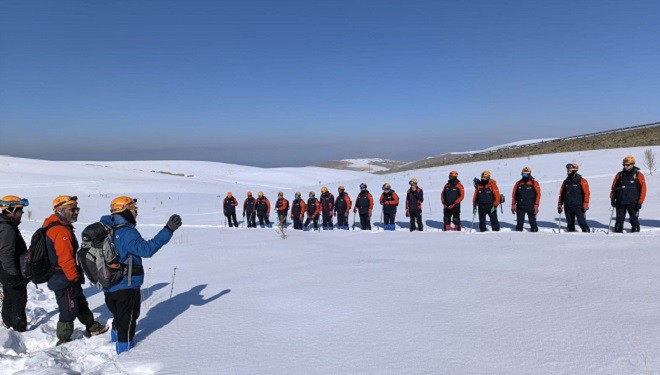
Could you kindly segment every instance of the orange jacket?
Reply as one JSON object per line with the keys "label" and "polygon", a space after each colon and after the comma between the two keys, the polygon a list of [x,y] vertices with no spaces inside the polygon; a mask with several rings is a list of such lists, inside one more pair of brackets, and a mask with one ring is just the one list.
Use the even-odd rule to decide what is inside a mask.
{"label": "orange jacket", "polygon": [[385,193],[382,193],[380,199],[380,203],[383,205],[389,205],[398,206],[399,204],[399,198],[396,192],[392,191],[392,199],[387,201],[385,199]]}
{"label": "orange jacket", "polygon": [[289,202],[284,198],[278,198],[277,202],[276,203],[276,207],[277,211],[287,211]]}
{"label": "orange jacket", "polygon": [[[489,179],[488,183],[482,187],[491,190],[494,198],[493,206],[498,207],[501,203],[501,195],[499,189],[495,180]],[[479,189],[481,185],[480,182],[475,189],[472,202],[473,202],[473,206],[477,206],[477,198]]]}
{"label": "orange jacket", "polygon": [[[639,194],[638,204],[643,204],[646,194],[647,189],[644,175],[637,168],[633,170],[633,173],[636,173],[639,186],[640,187]],[[615,178],[612,184],[610,196],[611,199],[615,198],[615,195],[619,186],[619,182],[622,172],[620,172],[615,175]]]}
{"label": "orange jacket", "polygon": [[70,224],[61,220],[54,213],[44,221],[43,228],[53,223],[58,222],[63,225],[55,225],[46,232],[47,236],[53,244],[54,249],[57,260],[57,264],[54,268],[63,272],[68,281],[73,281],[78,280],[80,276],[76,265],[75,254],[77,250],[77,241],[74,246],[73,228]]}
{"label": "orange jacket", "polygon": [[515,209],[517,205],[517,193],[519,185],[532,185],[536,193],[534,205],[537,209],[539,205],[541,197],[541,192],[539,183],[535,179],[531,178],[526,181],[521,180],[517,181],[513,188],[512,195],[512,200],[511,209]]}

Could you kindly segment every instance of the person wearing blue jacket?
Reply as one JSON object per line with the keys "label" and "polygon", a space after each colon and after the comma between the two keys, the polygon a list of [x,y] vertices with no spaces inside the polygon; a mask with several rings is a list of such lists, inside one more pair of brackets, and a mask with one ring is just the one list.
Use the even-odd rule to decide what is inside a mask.
{"label": "person wearing blue jacket", "polygon": [[112,339],[116,344],[117,355],[134,348],[133,338],[135,334],[136,322],[140,314],[141,294],[140,289],[144,280],[144,271],[142,265],[142,258],[150,258],[172,239],[173,233],[183,224],[179,215],[172,215],[163,229],[152,240],[144,240],[135,227],[138,214],[137,199],[123,196],[114,199],[111,203],[111,215],[103,216],[101,222],[114,228],[114,240],[115,250],[126,271],[124,276],[117,284],[104,289],[105,301],[114,318],[112,325]]}

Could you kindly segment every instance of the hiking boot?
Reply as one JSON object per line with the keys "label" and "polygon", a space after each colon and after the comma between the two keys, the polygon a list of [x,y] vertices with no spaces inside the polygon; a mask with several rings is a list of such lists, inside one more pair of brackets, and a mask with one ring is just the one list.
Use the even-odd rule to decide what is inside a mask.
{"label": "hiking boot", "polygon": [[57,336],[58,340],[55,346],[58,346],[71,341],[71,336],[73,332],[74,328],[74,322],[57,322]]}
{"label": "hiking boot", "polygon": [[109,327],[105,325],[103,325],[98,322],[94,322],[91,326],[87,328],[87,333],[88,333],[90,337],[96,336],[104,333],[108,331]]}

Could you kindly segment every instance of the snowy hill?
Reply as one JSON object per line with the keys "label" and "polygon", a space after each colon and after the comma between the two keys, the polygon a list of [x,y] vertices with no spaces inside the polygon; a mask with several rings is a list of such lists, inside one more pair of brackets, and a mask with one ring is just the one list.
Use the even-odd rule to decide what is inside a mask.
{"label": "snowy hill", "polygon": [[[170,243],[151,259],[145,260],[146,280],[134,351],[117,357],[108,335],[87,339],[77,322],[74,342],[55,348],[56,306],[52,291],[29,286],[28,332],[19,334],[0,327],[0,373],[41,374],[261,373],[320,374],[353,373],[528,374],[660,373],[660,298],[660,278],[658,273],[660,229],[660,189],[657,175],[647,176],[648,196],[640,215],[642,230],[640,234],[605,235],[610,217],[608,191],[624,155],[636,155],[640,166],[644,147],[554,154],[406,171],[385,176],[315,167],[267,169],[203,162],[56,162],[0,157],[0,192],[30,198],[21,228],[26,240],[51,212],[50,201],[60,193],[80,196],[78,232],[107,212],[111,197],[124,193],[140,199],[139,229],[147,237],[154,235],[173,212],[182,215],[184,224]],[[291,200],[295,191],[307,192],[327,185],[333,193],[341,183],[354,199],[360,182],[366,182],[377,200],[382,183],[389,182],[403,199],[410,179],[416,177],[425,193],[424,212],[426,232],[409,233],[403,207],[399,207],[397,232],[370,231],[288,232],[285,241],[272,229],[224,228],[219,199],[231,190],[241,203],[247,190],[264,192],[273,204],[279,189]],[[441,232],[440,192],[450,170],[458,169],[469,202],[473,192],[471,179],[488,169],[508,199],[523,166],[530,166],[542,189],[540,233],[512,233],[515,220],[505,203],[501,233]],[[588,179],[593,193],[588,218],[594,233],[557,234],[557,194],[568,162],[580,163],[582,175]],[[111,317],[98,290],[88,285],[84,290],[97,317],[106,323]],[[470,227],[471,204],[463,204],[463,226]],[[374,208],[374,222],[380,222],[379,205]]]}
{"label": "snowy hill", "polygon": [[406,163],[389,159],[373,158],[363,158],[361,159],[346,159],[335,161],[329,161],[318,165],[319,167],[346,170],[370,172],[377,172],[386,171],[396,167],[402,166]]}

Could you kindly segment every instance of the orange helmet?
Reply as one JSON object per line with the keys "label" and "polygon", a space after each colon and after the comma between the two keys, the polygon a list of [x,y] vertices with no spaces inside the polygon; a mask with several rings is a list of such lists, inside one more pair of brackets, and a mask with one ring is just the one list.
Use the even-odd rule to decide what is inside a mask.
{"label": "orange helmet", "polygon": [[451,171],[449,174],[449,178],[457,178],[458,176],[458,172],[456,171]]}
{"label": "orange helmet", "polygon": [[579,165],[576,163],[570,163],[566,165],[566,168],[568,172],[578,171],[579,169]]}
{"label": "orange helmet", "polygon": [[524,167],[521,172],[521,174],[531,174],[532,172],[531,168],[528,167]]}
{"label": "orange helmet", "polygon": [[252,197],[252,192],[250,191],[248,191],[247,194],[248,197]]}
{"label": "orange helmet", "polygon": [[264,193],[260,191],[259,193],[258,191],[258,197],[263,197],[264,195]]}
{"label": "orange helmet", "polygon": [[227,195],[227,197],[232,198],[233,196],[231,192],[228,192]]}
{"label": "orange helmet", "polygon": [[279,193],[278,191],[278,196],[281,197],[285,196],[284,195],[284,194],[281,190]]}
{"label": "orange helmet", "polygon": [[338,191],[341,192],[345,190],[345,187],[342,185],[341,184],[338,188]]}
{"label": "orange helmet", "polygon": [[484,171],[483,173],[482,171],[481,177],[484,179],[490,179],[491,175],[491,172],[489,171]]}
{"label": "orange helmet", "polygon": [[22,208],[29,205],[29,201],[26,199],[22,199],[17,196],[10,195],[2,198],[0,202],[0,210],[6,210],[18,208]]}
{"label": "orange helmet", "polygon": [[327,193],[328,191],[327,187],[322,187],[321,190],[322,193]]}
{"label": "orange helmet", "polygon": [[137,212],[137,199],[131,198],[127,196],[123,196],[115,198],[111,202],[111,214],[119,213],[124,211],[129,210],[134,213]]}
{"label": "orange helmet", "polygon": [[632,164],[634,165],[636,161],[634,157],[629,155],[630,156],[626,156],[623,160],[623,164]]}
{"label": "orange helmet", "polygon": [[65,206],[77,204],[77,200],[78,200],[77,196],[75,196],[61,195],[54,199],[52,203],[53,205],[53,209],[54,211],[60,208]]}

